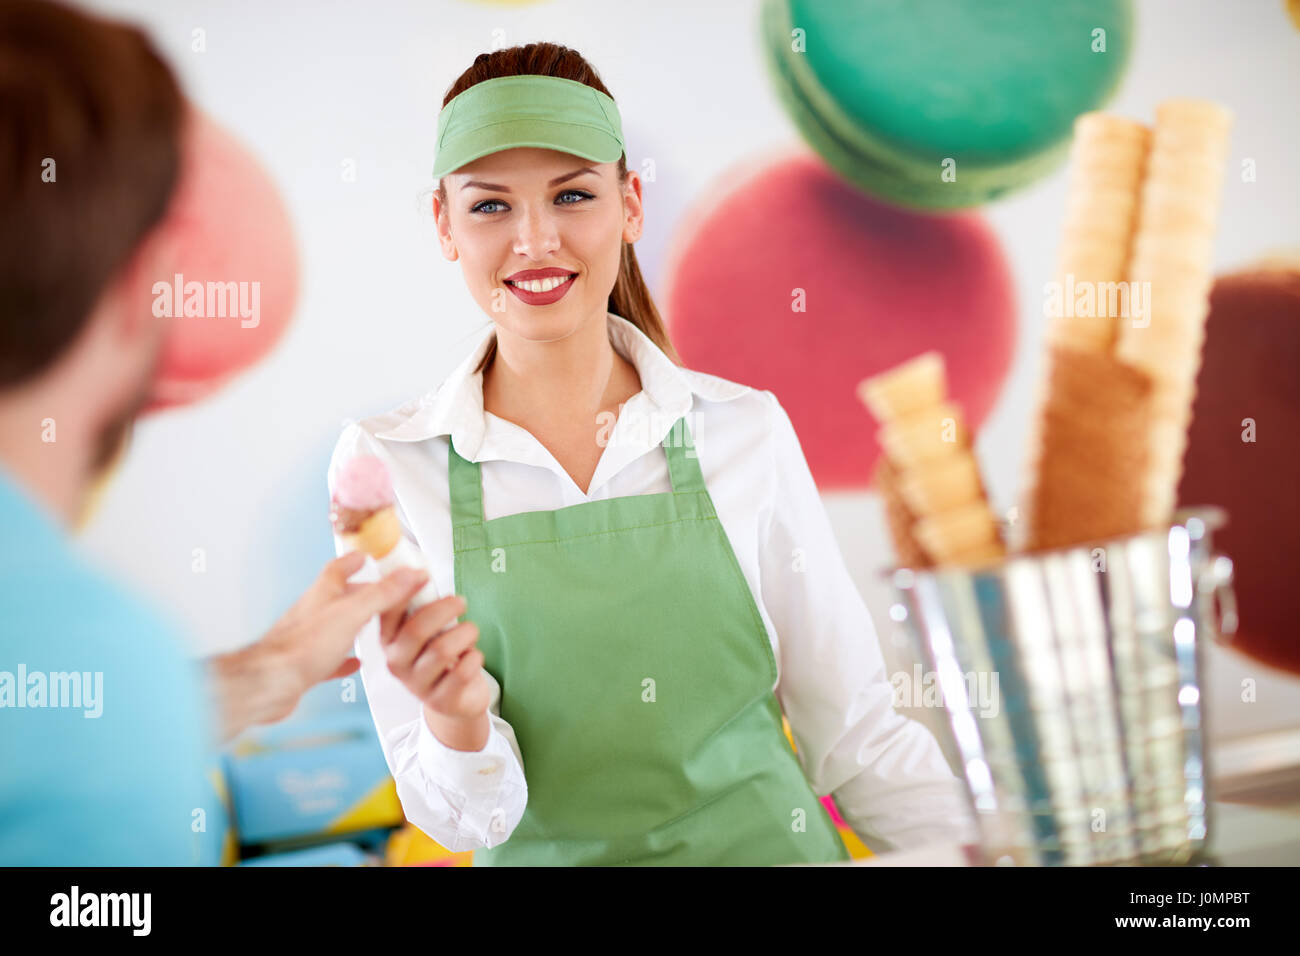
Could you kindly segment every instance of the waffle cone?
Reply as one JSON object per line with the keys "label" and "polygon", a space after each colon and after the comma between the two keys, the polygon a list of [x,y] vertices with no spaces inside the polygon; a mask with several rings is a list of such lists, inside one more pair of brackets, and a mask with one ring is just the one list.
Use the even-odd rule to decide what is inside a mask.
{"label": "waffle cone", "polygon": [[1067,546],[1094,539],[1130,533],[1140,528],[1154,388],[1149,375],[1109,355],[1052,345],[1048,351],[1048,374],[1040,405],[1025,506],[1027,525],[1025,545],[1032,550]]}
{"label": "waffle cone", "polygon": [[365,520],[356,532],[342,535],[342,540],[355,550],[361,551],[376,559],[384,558],[397,544],[402,530],[394,508],[389,507],[377,511]]}
{"label": "waffle cone", "polygon": [[942,403],[947,397],[946,371],[942,354],[936,351],[929,351],[864,380],[858,386],[859,398],[878,421],[883,424]]}
{"label": "waffle cone", "polygon": [[920,569],[931,566],[932,560],[914,536],[912,530],[916,518],[898,492],[898,474],[883,455],[879,458],[874,474],[874,484],[882,500],[886,521],[893,544],[896,558],[900,566]]}

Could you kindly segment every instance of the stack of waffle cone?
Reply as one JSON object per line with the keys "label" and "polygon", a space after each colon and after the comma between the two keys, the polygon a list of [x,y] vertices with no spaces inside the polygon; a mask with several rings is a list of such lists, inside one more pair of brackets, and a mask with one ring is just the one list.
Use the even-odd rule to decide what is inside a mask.
{"label": "stack of waffle cone", "polygon": [[[1109,290],[1126,278],[1128,250],[1138,209],[1138,196],[1150,141],[1150,132],[1143,124],[1110,114],[1091,112],[1080,115],[1074,125],[1074,139],[1071,149],[1067,207],[1058,254],[1057,280],[1062,290],[1059,313],[1052,315],[1048,328],[1048,341],[1104,352],[1112,349],[1116,335],[1116,317],[1109,308]],[[1093,290],[1092,304],[1076,302],[1075,288]]]}
{"label": "stack of waffle cone", "polygon": [[1143,519],[1147,525],[1163,524],[1173,517],[1208,315],[1213,244],[1232,117],[1226,109],[1211,102],[1172,99],[1158,106],[1156,127],[1141,199],[1128,276],[1131,284],[1150,289],[1149,312],[1141,321],[1121,322],[1115,354],[1148,372],[1155,383],[1153,400],[1156,411],[1149,428],[1150,460],[1144,476]]}
{"label": "stack of waffle cone", "polygon": [[928,352],[859,383],[859,397],[882,426],[877,435],[883,456],[876,472],[877,487],[885,504],[885,513],[900,564],[917,568],[949,564],[979,565],[1004,556],[1003,544],[983,486],[960,407],[948,400],[944,361],[938,352]]}
{"label": "stack of waffle cone", "polygon": [[[1067,450],[1068,468],[1056,468],[1056,461],[1045,454],[1044,445],[1051,445],[1054,454],[1076,447],[1090,454],[1098,450],[1087,443],[1076,445],[1068,433],[1054,433],[1069,411],[1095,419],[1107,405],[1104,399],[1094,408],[1087,394],[1055,399],[1063,384],[1080,380],[1078,364],[1111,353],[1117,336],[1117,310],[1111,308],[1110,291],[1126,278],[1127,262],[1150,141],[1150,130],[1139,122],[1100,112],[1087,112],[1076,118],[1070,155],[1066,210],[1056,268],[1056,296],[1048,299],[1046,338],[1048,353],[1036,387],[1037,416],[1030,421],[1028,492],[1019,510],[1024,520],[1012,532],[1018,545],[1033,549],[1068,543],[1064,539],[1088,540],[1097,527],[1086,509],[1069,506],[1069,490],[1078,485],[1069,472],[1084,480],[1106,464],[1094,458],[1074,459]],[[1095,373],[1115,372],[1114,366],[1093,362],[1088,368]],[[1095,384],[1100,394],[1112,387],[1104,377]],[[1110,485],[1105,474],[1099,484]]]}
{"label": "stack of waffle cone", "polygon": [[1047,329],[1047,358],[1038,388],[1038,413],[1032,421],[1023,546],[1031,550],[1060,547],[1129,534],[1171,520],[1199,360],[1210,283],[1209,266],[1229,115],[1215,104],[1176,99],[1160,104],[1154,134],[1134,121],[1098,113],[1084,114],[1076,121],[1065,226],[1057,270],[1069,314],[1052,313]]}
{"label": "stack of waffle cone", "polygon": [[1146,438],[1153,413],[1150,377],[1106,353],[1064,344],[1049,345],[1047,386],[1040,410],[1039,433],[1030,470],[1031,478],[1024,509],[1029,531],[1027,546],[1032,550],[1066,547],[1085,542],[1130,534],[1142,526],[1140,477],[1147,466]]}
{"label": "stack of waffle cone", "polygon": [[874,485],[882,499],[885,518],[894,547],[897,561],[900,566],[918,569],[932,566],[934,562],[915,538],[911,530],[918,517],[907,505],[898,488],[898,474],[885,456],[880,455],[874,474]]}

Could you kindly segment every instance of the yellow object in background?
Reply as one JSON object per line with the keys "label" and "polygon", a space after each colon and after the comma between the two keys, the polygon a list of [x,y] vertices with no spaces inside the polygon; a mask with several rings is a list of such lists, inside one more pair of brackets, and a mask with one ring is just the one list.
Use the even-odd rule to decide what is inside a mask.
{"label": "yellow object in background", "polygon": [[[874,855],[839,814],[833,803],[832,799],[828,796],[819,799],[827,811],[831,814],[841,838],[852,859],[866,859]],[[797,753],[797,748],[788,722],[783,713],[782,720],[783,731],[793,750]]]}
{"label": "yellow object in background", "polygon": [[448,866],[472,866],[473,851],[453,852],[443,847],[414,825],[408,822],[405,826],[393,833],[388,840],[385,852],[385,866],[410,866],[425,865]]}
{"label": "yellow object in background", "polygon": [[214,825],[220,825],[221,843],[218,866],[236,866],[239,860],[238,842],[234,824],[230,794],[224,774],[219,767],[211,767],[208,774],[213,790],[218,798],[222,815],[220,821],[209,821]]}
{"label": "yellow object in background", "polygon": [[329,825],[321,832],[338,834],[359,831],[375,827],[390,826],[396,821],[404,819],[394,780],[389,776]]}
{"label": "yellow object in background", "polygon": [[863,843],[849,826],[841,824],[836,827],[852,859],[867,859],[874,855],[868,847]]}

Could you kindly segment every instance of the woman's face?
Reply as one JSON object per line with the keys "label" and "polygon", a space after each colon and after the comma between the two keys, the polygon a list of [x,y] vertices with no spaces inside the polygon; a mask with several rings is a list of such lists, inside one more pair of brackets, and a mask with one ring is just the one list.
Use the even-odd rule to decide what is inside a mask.
{"label": "woman's face", "polygon": [[[435,193],[433,207],[445,259],[460,261],[467,286],[475,300],[502,330],[532,341],[548,341],[568,336],[587,320],[604,315],[618,273],[622,242],[639,239],[642,223],[641,186],[638,175],[629,169],[626,183],[619,186],[617,162],[597,163],[550,149],[520,147],[489,154],[444,177],[447,195],[445,207]],[[551,291],[535,292],[511,282],[523,280],[519,273],[555,268],[572,277]]]}

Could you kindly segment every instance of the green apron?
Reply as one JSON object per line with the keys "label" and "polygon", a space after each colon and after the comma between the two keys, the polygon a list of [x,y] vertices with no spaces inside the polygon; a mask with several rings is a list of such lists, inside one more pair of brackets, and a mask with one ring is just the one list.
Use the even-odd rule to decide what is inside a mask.
{"label": "green apron", "polygon": [[476,623],[485,666],[501,687],[500,714],[513,727],[522,756],[528,792],[526,812],[507,842],[474,852],[474,865],[762,865],[851,859],[833,822],[807,781],[782,728],[782,711],[773,690],[778,674],[768,635],[702,477],[684,417],[663,441],[674,491],[585,502],[551,511],[532,511],[484,521],[480,467],[449,448],[449,489],[453,525],[455,593],[467,597],[466,617]]}

